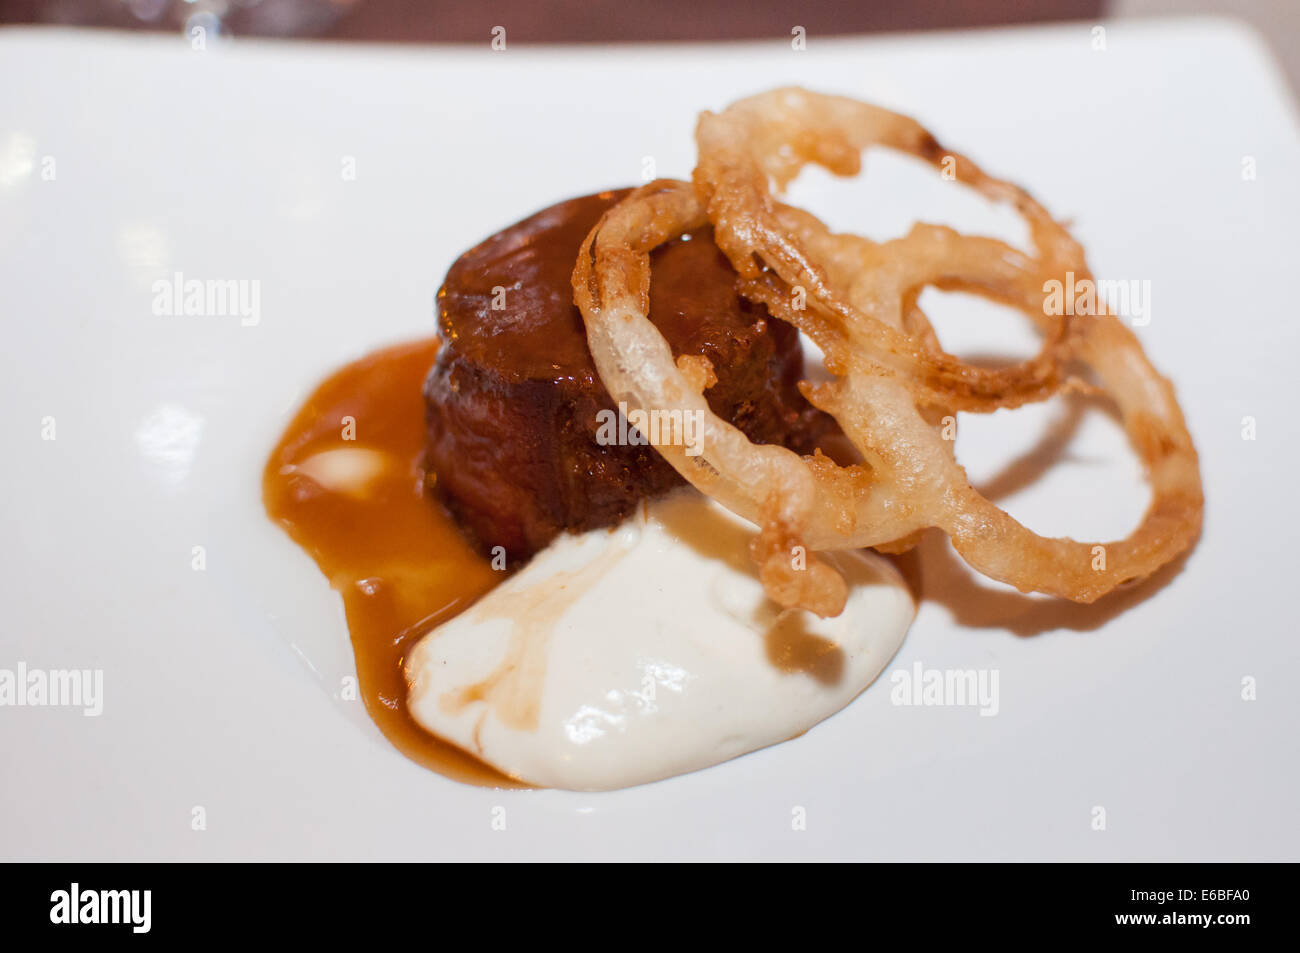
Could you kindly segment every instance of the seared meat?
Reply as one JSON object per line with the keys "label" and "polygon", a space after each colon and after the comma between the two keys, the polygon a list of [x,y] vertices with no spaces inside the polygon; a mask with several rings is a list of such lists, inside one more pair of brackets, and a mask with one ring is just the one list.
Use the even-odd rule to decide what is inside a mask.
{"label": "seared meat", "polygon": [[[428,457],[439,495],[485,552],[502,545],[512,558],[531,556],[562,530],[582,531],[613,524],[628,514],[639,499],[660,494],[684,482],[651,446],[605,446],[597,443],[600,410],[615,408],[595,370],[569,282],[580,244],[602,213],[627,193],[619,190],[571,200],[543,210],[472,248],[454,263],[438,295],[441,348],[425,386],[429,437]],[[807,453],[830,420],[809,405],[795,387],[804,369],[796,331],[735,293],[735,272],[713,243],[711,229],[702,229],[653,252],[650,315],[676,354],[704,355],[712,362],[718,382],[705,393],[712,410],[758,442],[779,443]]]}

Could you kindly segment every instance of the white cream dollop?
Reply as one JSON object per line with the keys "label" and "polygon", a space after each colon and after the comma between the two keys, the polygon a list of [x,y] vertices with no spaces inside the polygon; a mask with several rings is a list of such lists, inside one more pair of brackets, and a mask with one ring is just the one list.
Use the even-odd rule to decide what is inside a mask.
{"label": "white cream dollop", "polygon": [[850,585],[843,614],[824,620],[799,610],[782,611],[767,599],[747,553],[753,527],[690,489],[646,506],[614,529],[562,536],[464,613],[432,631],[419,642],[406,662],[409,710],[420,725],[512,776],[540,786],[580,790],[617,789],[696,770],[796,736],[845,706],[880,674],[900,645],[916,611],[908,589],[890,563],[870,552],[829,554]]}

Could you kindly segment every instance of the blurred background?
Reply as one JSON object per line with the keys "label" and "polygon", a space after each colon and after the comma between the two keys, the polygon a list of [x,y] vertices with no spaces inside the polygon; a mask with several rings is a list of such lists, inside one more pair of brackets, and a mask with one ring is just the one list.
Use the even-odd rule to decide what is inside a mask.
{"label": "blurred background", "polygon": [[654,3],[626,2],[599,7],[588,0],[486,0],[470,3],[441,0],[0,0],[0,24],[50,24],[177,32],[191,25],[203,25],[208,35],[314,38],[344,41],[490,43],[492,26],[505,25],[510,43],[587,43],[739,40],[789,36],[792,25],[802,25],[810,36],[961,28],[1049,22],[1199,14],[1230,16],[1250,23],[1265,37],[1287,74],[1293,91],[1300,90],[1300,0],[955,0],[923,4],[914,0],[811,0],[802,3],[789,0],[660,0]]}

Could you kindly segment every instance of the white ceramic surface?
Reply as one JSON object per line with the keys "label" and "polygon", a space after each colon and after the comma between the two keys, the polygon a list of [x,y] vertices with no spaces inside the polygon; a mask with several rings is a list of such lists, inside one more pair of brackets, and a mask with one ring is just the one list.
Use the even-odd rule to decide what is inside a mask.
{"label": "white ceramic surface", "polygon": [[[179,39],[0,30],[0,281],[5,304],[0,366],[0,566],[6,618],[0,629],[0,666],[103,669],[103,715],[58,708],[0,708],[0,856],[5,859],[232,858],[1289,858],[1300,855],[1296,821],[1299,654],[1293,624],[1296,443],[1294,295],[1300,156],[1294,108],[1257,38],[1227,21],[1110,24],[1106,51],[1094,51],[1092,24],[957,35],[737,45],[491,51],[238,43],[194,53]],[[1075,225],[1100,276],[1151,282],[1151,322],[1139,332],[1155,362],[1174,377],[1202,457],[1208,504],[1204,539],[1179,572],[1126,612],[1046,605],[967,578],[940,546],[926,547],[923,569],[944,602],[928,601],[892,667],[997,670],[1000,711],[891,705],[890,673],[845,710],[798,739],[683,778],[610,794],[508,793],[457,786],[400,757],[336,687],[351,665],[339,603],[309,559],[261,516],[260,464],[297,401],[329,369],[378,345],[430,332],[434,289],[455,255],[493,230],[559,198],[639,180],[650,156],[660,176],[690,172],[695,111],[787,81],[860,96],[914,113],[944,140],[1027,187]],[[1126,532],[1146,501],[1121,435],[1104,416],[1087,415],[1052,475],[1025,488],[1000,468],[1035,444],[1059,407],[964,420],[958,450],[974,477],[1013,492],[1004,501],[1037,530],[1103,538]],[[891,235],[917,216],[1016,236],[1015,221],[900,160],[869,157],[866,180],[846,184],[811,173],[793,195],[841,227]],[[260,319],[155,315],[152,284],[173,275],[260,282]],[[958,352],[1004,352],[1027,346],[1019,322],[961,297],[928,296],[941,331]],[[1257,440],[1241,439],[1245,416],[1256,418]],[[1257,700],[1242,700],[1243,678],[1255,678]]]}

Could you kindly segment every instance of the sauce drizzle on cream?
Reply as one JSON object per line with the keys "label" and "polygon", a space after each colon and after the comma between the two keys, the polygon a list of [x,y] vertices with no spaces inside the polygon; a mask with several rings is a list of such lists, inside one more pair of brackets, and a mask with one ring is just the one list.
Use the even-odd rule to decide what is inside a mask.
{"label": "sauce drizzle on cream", "polygon": [[469,616],[476,621],[499,618],[511,621],[510,641],[504,659],[486,679],[468,687],[447,693],[439,703],[450,714],[457,714],[476,701],[488,701],[502,723],[518,730],[535,731],[538,725],[550,637],[557,623],[569,608],[602,578],[625,556],[626,550],[616,552],[609,558],[587,564],[579,569],[561,571],[536,584],[510,594],[491,609],[481,603]]}

